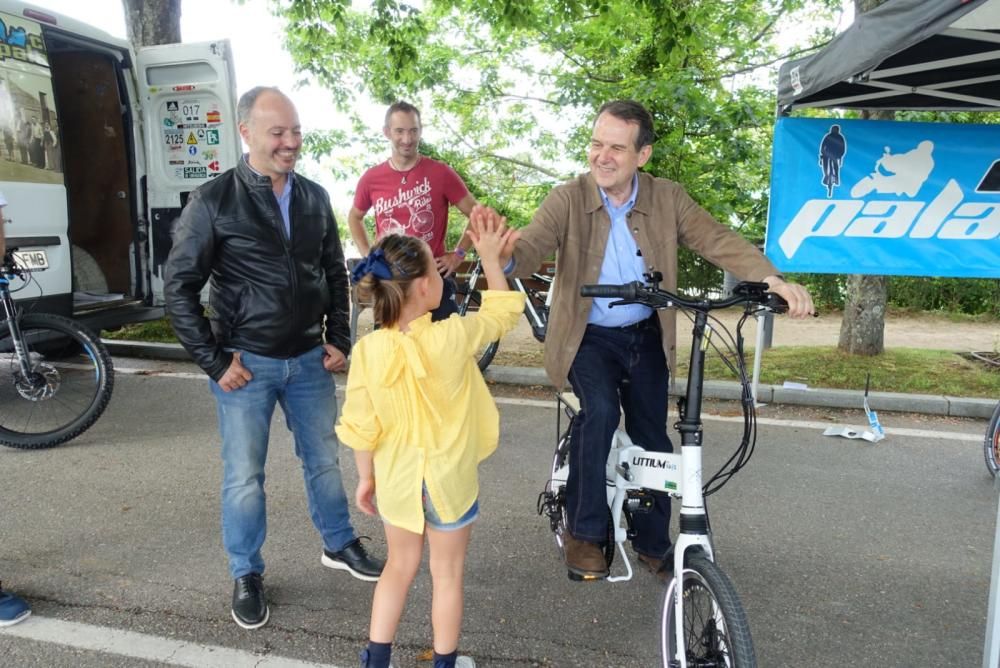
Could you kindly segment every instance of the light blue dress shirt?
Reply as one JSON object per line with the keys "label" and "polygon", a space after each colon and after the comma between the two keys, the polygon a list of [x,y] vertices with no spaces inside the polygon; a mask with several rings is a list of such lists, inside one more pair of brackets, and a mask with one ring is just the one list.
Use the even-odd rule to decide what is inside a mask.
{"label": "light blue dress shirt", "polygon": [[[290,217],[290,205],[292,190],[292,183],[294,176],[294,172],[288,172],[284,188],[280,195],[275,195],[283,221],[285,227],[287,239],[291,240]],[[249,162],[247,154],[244,154],[243,159],[251,170],[259,176],[264,176],[252,167]]]}
{"label": "light blue dress shirt", "polygon": [[[636,174],[633,179],[631,195],[627,202],[620,206],[613,205],[604,190],[599,188],[600,195],[611,220],[611,225],[598,283],[603,284],[621,284],[637,281],[643,282],[644,262],[629,226],[628,214],[635,204],[638,188],[638,178]],[[609,309],[609,304],[615,300],[604,298],[594,298],[588,318],[588,323],[606,327],[623,327],[643,321],[652,315],[653,309],[639,304],[619,305]]]}
{"label": "light blue dress shirt", "polygon": [[291,238],[290,219],[290,204],[292,192],[292,183],[294,176],[292,172],[288,172],[284,188],[280,196],[276,196],[286,231],[287,237],[290,241]]}

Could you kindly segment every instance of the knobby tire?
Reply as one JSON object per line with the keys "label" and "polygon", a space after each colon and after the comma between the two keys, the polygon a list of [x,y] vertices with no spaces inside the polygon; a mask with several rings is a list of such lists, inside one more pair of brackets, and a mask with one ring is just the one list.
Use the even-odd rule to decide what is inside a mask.
{"label": "knobby tire", "polygon": [[114,373],[111,355],[93,332],[70,319],[50,314],[27,314],[19,320],[23,340],[29,352],[32,379],[25,379],[21,374],[10,331],[5,322],[0,330],[0,444],[21,449],[37,449],[55,446],[75,438],[92,426],[107,407],[113,391]]}
{"label": "knobby tire", "polygon": [[1000,403],[998,403],[994,411],[988,426],[984,440],[984,454],[987,468],[992,476],[996,477],[1000,471]]}
{"label": "knobby tire", "polygon": [[[687,560],[681,582],[684,599],[684,638],[687,666],[724,666],[728,668],[756,668],[756,661],[747,616],[731,581],[715,563],[703,556],[696,556]],[[661,613],[661,651],[663,668],[670,668],[681,665],[675,659],[677,643],[674,628],[674,598],[678,589],[678,578],[665,589]]]}

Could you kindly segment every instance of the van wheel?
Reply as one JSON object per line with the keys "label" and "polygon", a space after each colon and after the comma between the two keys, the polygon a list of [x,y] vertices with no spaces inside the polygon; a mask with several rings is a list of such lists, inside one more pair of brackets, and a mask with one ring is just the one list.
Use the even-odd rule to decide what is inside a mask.
{"label": "van wheel", "polygon": [[108,292],[107,281],[103,272],[94,257],[80,246],[73,245],[72,250],[73,256],[72,260],[73,270],[73,290],[77,291],[103,294]]}

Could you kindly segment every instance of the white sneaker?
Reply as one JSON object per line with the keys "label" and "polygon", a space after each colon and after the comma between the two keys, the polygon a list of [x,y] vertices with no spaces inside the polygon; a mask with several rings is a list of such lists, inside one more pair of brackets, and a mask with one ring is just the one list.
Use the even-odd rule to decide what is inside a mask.
{"label": "white sneaker", "polygon": [[475,668],[475,662],[471,657],[463,655],[459,655],[456,660],[455,664],[455,668]]}

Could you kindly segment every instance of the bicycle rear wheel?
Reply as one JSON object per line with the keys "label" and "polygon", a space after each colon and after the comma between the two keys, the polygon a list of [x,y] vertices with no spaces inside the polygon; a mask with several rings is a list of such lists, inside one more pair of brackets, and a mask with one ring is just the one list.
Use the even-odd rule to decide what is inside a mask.
{"label": "bicycle rear wheel", "polygon": [[48,314],[30,314],[20,318],[20,328],[30,370],[27,375],[22,373],[10,331],[6,324],[0,334],[0,444],[23,449],[35,449],[55,446],[81,434],[97,420],[107,406],[113,390],[113,367],[111,357],[96,335],[70,319]]}
{"label": "bicycle rear wheel", "polygon": [[724,666],[728,668],[755,668],[756,661],[746,613],[730,580],[716,564],[703,556],[692,557],[685,566],[681,580],[675,577],[664,593],[661,617],[661,651],[663,668],[670,668],[681,665],[675,658],[677,647],[675,631],[675,599],[680,585],[683,598],[683,638],[687,666]]}
{"label": "bicycle rear wheel", "polygon": [[[548,515],[556,546],[561,557],[564,558],[564,536],[568,531],[568,517],[565,504],[565,486],[568,473],[569,443],[569,428],[558,441],[554,454],[548,483],[543,493],[539,513]],[[607,514],[607,536],[601,547],[605,560],[606,566],[610,569],[614,559],[615,551],[613,516],[609,507]],[[576,580],[578,576],[570,574],[570,578]]]}
{"label": "bicycle rear wheel", "polygon": [[1000,471],[1000,403],[998,403],[995,409],[987,429],[984,441],[984,454],[987,467],[991,475],[995,477]]}

